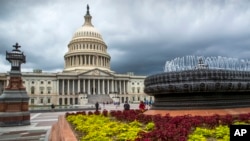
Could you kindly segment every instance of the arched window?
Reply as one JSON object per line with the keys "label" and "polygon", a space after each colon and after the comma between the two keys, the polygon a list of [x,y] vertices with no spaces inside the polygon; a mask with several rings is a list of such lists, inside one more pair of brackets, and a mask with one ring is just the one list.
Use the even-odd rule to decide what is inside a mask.
{"label": "arched window", "polygon": [[59,105],[62,105],[62,98],[59,98]]}
{"label": "arched window", "polygon": [[51,99],[49,97],[47,100],[47,103],[51,103]]}
{"label": "arched window", "polygon": [[70,105],[73,105],[73,98],[70,98]]}
{"label": "arched window", "polygon": [[75,104],[78,104],[78,98],[75,98]]}
{"label": "arched window", "polygon": [[43,98],[41,98],[40,101],[41,104],[43,104]]}
{"label": "arched window", "polygon": [[31,94],[34,94],[35,90],[35,87],[33,85],[31,88]]}
{"label": "arched window", "polygon": [[66,98],[64,98],[64,104],[67,105],[68,105],[68,99]]}

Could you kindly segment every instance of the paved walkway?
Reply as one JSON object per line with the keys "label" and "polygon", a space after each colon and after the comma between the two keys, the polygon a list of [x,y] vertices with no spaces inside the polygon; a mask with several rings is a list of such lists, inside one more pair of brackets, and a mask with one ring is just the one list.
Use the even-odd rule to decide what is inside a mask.
{"label": "paved walkway", "polygon": [[[8,127],[0,127],[0,141],[47,141],[50,131],[52,125],[56,122],[57,122],[58,118],[59,115],[63,115],[67,112],[48,112],[44,113],[31,113],[31,125],[24,126]],[[101,104],[101,110],[105,109],[110,111],[111,110],[123,110],[123,105],[117,106],[109,104],[104,106]],[[135,109],[138,108],[138,104],[131,104],[131,109]],[[74,112],[76,111],[72,111],[70,112]],[[85,110],[88,111],[90,110]]]}
{"label": "paved walkway", "polygon": [[57,121],[59,115],[63,115],[65,113],[63,112],[56,112],[52,113],[31,113],[31,125],[24,126],[8,127],[0,127],[0,141],[42,141],[46,140],[46,136],[47,132],[51,127],[51,125]]}

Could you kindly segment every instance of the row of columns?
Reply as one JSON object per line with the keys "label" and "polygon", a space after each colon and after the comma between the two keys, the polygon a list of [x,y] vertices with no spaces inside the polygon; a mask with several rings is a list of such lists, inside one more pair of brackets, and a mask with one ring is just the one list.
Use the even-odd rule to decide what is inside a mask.
{"label": "row of columns", "polygon": [[78,98],[59,98],[58,103],[58,105],[72,105],[79,104],[79,102]]}
{"label": "row of columns", "polygon": [[89,50],[93,49],[94,50],[105,52],[105,46],[92,44],[73,44],[75,45],[71,45],[69,49],[69,51],[78,50],[86,49]]}
{"label": "row of columns", "polygon": [[119,80],[101,79],[80,79],[76,80],[72,79],[60,79],[59,82],[59,94],[63,95],[67,95],[80,93],[93,94],[93,95],[98,94],[107,94],[111,93],[118,92],[118,94],[124,94],[128,93],[128,80]]}
{"label": "row of columns", "polygon": [[66,67],[75,66],[88,65],[101,66],[106,67],[110,67],[109,58],[101,56],[91,55],[78,55],[74,56],[66,57],[65,63],[66,61]]}

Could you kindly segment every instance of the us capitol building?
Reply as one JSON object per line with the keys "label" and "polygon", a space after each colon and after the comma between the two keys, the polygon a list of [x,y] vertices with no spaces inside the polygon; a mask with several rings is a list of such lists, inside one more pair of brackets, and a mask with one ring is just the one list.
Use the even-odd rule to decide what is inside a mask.
{"label": "us capitol building", "polygon": [[[107,51],[107,46],[98,30],[93,26],[91,21],[92,17],[89,11],[89,6],[87,6],[87,11],[85,17],[84,15],[85,20],[84,24],[78,29],[77,29],[68,45],[68,51],[64,56],[65,66],[63,72],[51,73],[42,72],[42,70],[35,70],[32,72],[22,72],[23,83],[30,98],[29,103],[31,105],[48,105],[52,104],[61,105],[83,105],[88,103],[103,102],[119,102],[123,103],[126,101],[137,103],[139,101],[149,100],[154,100],[153,97],[149,96],[144,93],[144,80],[147,76],[135,76],[131,71],[126,74],[117,74],[110,69],[110,64],[111,58]],[[1,94],[9,78],[9,73],[0,73],[0,90]]]}

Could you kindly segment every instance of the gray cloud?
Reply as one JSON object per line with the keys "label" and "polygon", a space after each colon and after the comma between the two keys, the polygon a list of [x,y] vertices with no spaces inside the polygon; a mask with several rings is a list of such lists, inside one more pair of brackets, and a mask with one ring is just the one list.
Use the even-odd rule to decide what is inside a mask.
{"label": "gray cloud", "polygon": [[[250,50],[250,2],[246,0],[238,1],[229,0],[219,1],[198,1],[190,0],[184,1],[158,0],[136,1],[130,0],[124,1],[120,0],[114,1],[109,0],[105,1],[98,0],[93,2],[89,0],[85,1],[78,0],[72,1],[68,0],[44,1],[40,0],[36,1],[30,0],[2,0],[0,3],[0,61],[0,65],[8,65],[7,61],[4,61],[5,51],[10,51],[12,45],[16,42],[20,43],[27,57],[27,64],[23,65],[25,70],[31,70],[34,68],[40,68],[47,71],[63,69],[64,61],[63,57],[67,50],[67,45],[71,39],[73,34],[83,23],[83,17],[86,11],[86,5],[90,4],[90,12],[92,16],[92,22],[102,35],[104,40],[108,46],[108,51],[111,56],[111,68],[118,73],[125,73],[129,71],[135,72],[135,74],[147,75],[162,71],[166,60],[189,55],[220,56],[243,58],[249,58]],[[2,69],[3,72],[8,70]]]}

